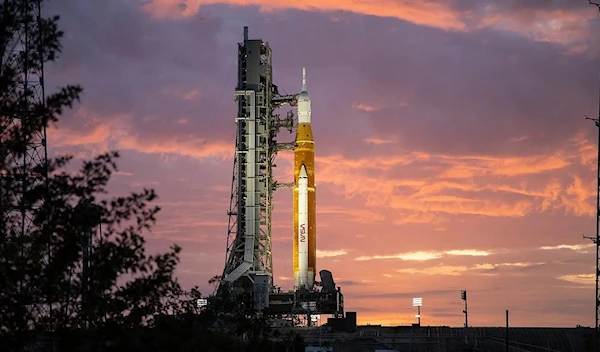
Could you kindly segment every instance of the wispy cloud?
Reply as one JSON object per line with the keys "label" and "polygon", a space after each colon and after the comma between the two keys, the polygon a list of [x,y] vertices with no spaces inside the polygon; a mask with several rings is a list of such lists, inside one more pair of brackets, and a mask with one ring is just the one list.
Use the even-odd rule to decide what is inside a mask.
{"label": "wispy cloud", "polygon": [[372,138],[367,138],[363,141],[367,144],[379,145],[392,144],[397,143],[397,141],[388,139]]}
{"label": "wispy cloud", "polygon": [[355,109],[359,111],[368,112],[372,112],[380,110],[384,107],[380,106],[376,106],[363,103],[355,103],[351,106]]}
{"label": "wispy cloud", "polygon": [[491,254],[493,252],[487,251],[476,250],[468,249],[464,249],[462,250],[452,250],[444,252],[444,254],[454,256],[487,256]]}
{"label": "wispy cloud", "polygon": [[522,136],[515,137],[511,137],[509,140],[512,142],[519,142],[527,140],[530,137],[526,135],[522,135]]}
{"label": "wispy cloud", "polygon": [[591,285],[595,283],[595,275],[593,274],[569,274],[571,275],[567,275],[559,276],[558,279],[574,283],[580,284]]}
{"label": "wispy cloud", "polygon": [[493,253],[490,251],[475,250],[469,249],[462,250],[453,250],[437,252],[433,251],[423,251],[402,253],[387,255],[361,256],[354,259],[357,261],[379,260],[384,259],[399,259],[405,261],[425,261],[439,259],[445,256],[487,256]]}
{"label": "wispy cloud", "polygon": [[586,253],[591,249],[595,247],[595,244],[576,244],[572,245],[566,244],[560,244],[562,245],[548,246],[543,246],[539,247],[539,249],[544,250],[558,250],[565,249],[574,251],[582,253]]}
{"label": "wispy cloud", "polygon": [[468,266],[459,265],[459,266],[442,265],[423,268],[406,268],[395,270],[401,274],[427,275],[432,276],[437,275],[456,276],[463,275],[468,272],[476,272],[480,274],[494,275],[493,270],[502,267],[518,267],[522,268],[543,265],[543,262],[537,263],[528,263],[516,262],[514,263],[505,263],[493,264],[487,263]]}
{"label": "wispy cloud", "polygon": [[335,257],[342,256],[347,254],[347,251],[343,250],[318,250],[317,248],[316,252],[316,256],[319,258]]}

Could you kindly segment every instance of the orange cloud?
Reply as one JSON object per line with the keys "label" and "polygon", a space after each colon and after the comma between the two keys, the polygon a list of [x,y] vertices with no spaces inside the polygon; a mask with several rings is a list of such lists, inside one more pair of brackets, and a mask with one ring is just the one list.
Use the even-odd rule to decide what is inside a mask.
{"label": "orange cloud", "polygon": [[[55,146],[84,146],[91,149],[95,152],[104,151],[109,149],[128,150],[134,150],[141,153],[160,154],[173,154],[198,158],[215,158],[229,161],[234,153],[232,144],[224,142],[218,142],[208,143],[202,140],[180,140],[176,136],[158,137],[151,140],[141,140],[129,125],[130,116],[114,116],[106,118],[103,122],[89,129],[75,132],[63,127],[59,129],[50,129],[49,133]],[[87,112],[81,108],[75,116],[87,118]]]}
{"label": "orange cloud", "polygon": [[[587,216],[593,214],[593,204],[590,200],[595,194],[592,185],[577,175],[572,175],[569,180],[562,176],[566,170],[587,161],[580,158],[579,151],[589,149],[581,135],[568,140],[564,147],[551,155],[515,156],[459,155],[431,154],[421,152],[397,152],[392,155],[365,158],[347,158],[340,155],[317,156],[318,183],[330,185],[332,189],[348,198],[363,198],[366,206],[375,209],[394,209],[399,213],[394,218],[395,224],[426,223],[442,220],[435,214],[465,214],[498,217],[522,217],[531,213],[560,209],[578,216]],[[391,172],[400,168],[405,169],[404,176],[391,176],[400,174]],[[429,173],[425,176],[411,177],[414,172],[422,175],[425,170]],[[421,166],[426,162],[428,167]],[[506,196],[520,196],[510,198]]]}
{"label": "orange cloud", "polygon": [[464,156],[460,157],[444,156],[440,157],[450,161],[456,165],[440,176],[450,178],[461,178],[491,175],[500,176],[511,176],[532,174],[561,169],[571,164],[564,155],[545,155],[522,157],[499,157],[477,156]]}
{"label": "orange cloud", "polygon": [[206,158],[208,157],[217,158],[224,161],[230,159],[233,153],[233,148],[231,144],[223,142],[209,143],[203,142],[195,143],[183,142],[173,139],[166,139],[156,140],[152,142],[145,141],[141,141],[137,138],[133,136],[128,136],[121,139],[118,145],[118,148],[135,150],[142,153],[168,154],[169,153],[199,158]]}
{"label": "orange cloud", "polygon": [[592,185],[583,186],[583,182],[579,176],[574,176],[572,183],[570,183],[566,189],[565,194],[561,197],[560,202],[568,212],[578,216],[589,215],[593,215],[595,212],[595,205],[592,199],[597,195],[593,191],[595,187]]}
{"label": "orange cloud", "polygon": [[522,217],[529,213],[532,208],[531,203],[526,201],[509,202],[498,200],[480,200],[447,196],[439,196],[435,197],[423,198],[397,197],[387,202],[372,202],[369,204],[380,206],[387,204],[393,208],[420,211],[441,212],[439,213],[456,214],[481,215],[496,217]]}
{"label": "orange cloud", "polygon": [[579,161],[581,164],[590,166],[591,169],[595,169],[597,160],[597,141],[591,141],[585,137],[582,133],[578,133],[569,141],[574,145],[578,151],[578,154],[580,158]]}
{"label": "orange cloud", "polygon": [[80,132],[74,133],[63,127],[59,129],[49,129],[47,134],[51,135],[54,144],[60,146],[71,146],[84,145],[99,144],[105,142],[114,136],[113,131],[110,126],[105,124],[93,127],[92,129],[85,130]]}
{"label": "orange cloud", "polygon": [[157,18],[173,18],[188,17],[197,14],[201,5],[220,4],[243,6],[259,6],[262,11],[294,9],[313,11],[347,11],[367,15],[383,17],[393,17],[417,24],[452,30],[465,30],[465,25],[456,13],[452,12],[446,4],[434,2],[376,0],[378,1],[359,1],[341,0],[329,1],[307,0],[299,2],[293,2],[278,0],[273,1],[255,0],[151,0],[144,5],[144,9]]}
{"label": "orange cloud", "polygon": [[411,212],[413,213],[399,211],[393,220],[395,225],[416,224],[422,224],[433,223],[438,221],[434,213],[428,212]]}
{"label": "orange cloud", "polygon": [[588,47],[578,43],[590,38],[589,23],[596,18],[596,14],[588,9],[569,10],[537,8],[525,9],[503,8],[501,3],[497,6],[489,5],[479,13],[454,9],[448,3],[440,2],[402,0],[398,1],[383,0],[367,1],[339,0],[330,1],[306,0],[301,2],[254,0],[150,0],[143,5],[143,9],[156,18],[185,18],[197,15],[202,5],[224,4],[238,6],[258,6],[261,12],[271,12],[291,9],[308,11],[337,12],[331,21],[342,21],[340,13],[347,12],[365,15],[394,18],[420,25],[454,31],[465,31],[489,28],[514,31],[536,41],[559,43],[568,45],[575,44],[574,49],[568,53],[579,53],[587,51]]}

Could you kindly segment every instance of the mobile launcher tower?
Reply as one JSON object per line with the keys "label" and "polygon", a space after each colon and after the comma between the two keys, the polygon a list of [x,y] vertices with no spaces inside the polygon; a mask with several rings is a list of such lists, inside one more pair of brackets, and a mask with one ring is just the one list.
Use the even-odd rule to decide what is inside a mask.
{"label": "mobile launcher tower", "polygon": [[[310,123],[310,99],[306,90],[306,78],[303,71],[303,88],[301,94],[281,95],[277,86],[273,84],[272,53],[269,44],[259,39],[248,40],[248,28],[244,26],[244,42],[238,44],[238,79],[235,97],[238,109],[232,188],[230,204],[225,267],[220,282],[217,295],[235,301],[235,305],[241,309],[292,319],[297,323],[305,320],[310,325],[310,315],[329,314],[341,319],[344,314],[342,292],[336,286],[331,272],[324,270],[320,272],[321,282],[314,282],[316,266],[314,175],[314,153]],[[275,287],[273,280],[271,225],[274,191],[280,188],[294,188],[294,269],[295,287],[293,291],[283,292]],[[278,183],[273,178],[274,160],[278,151],[295,151],[295,174],[293,183]],[[277,134],[283,127],[291,132],[297,128],[296,142],[288,143],[277,143]],[[290,109],[284,119],[274,111],[286,105],[298,108],[299,121],[298,126]],[[308,236],[302,233],[302,227],[309,228]]]}

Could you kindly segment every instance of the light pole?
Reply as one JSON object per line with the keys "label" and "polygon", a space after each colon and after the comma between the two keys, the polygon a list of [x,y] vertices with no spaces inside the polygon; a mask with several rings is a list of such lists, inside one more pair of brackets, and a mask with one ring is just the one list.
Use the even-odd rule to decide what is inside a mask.
{"label": "light pole", "polygon": [[465,328],[468,328],[468,320],[467,301],[467,291],[465,290],[461,290],[461,298],[464,302],[464,308],[463,312],[465,315]]}
{"label": "light pole", "polygon": [[413,298],[413,307],[417,307],[417,313],[416,317],[418,321],[418,325],[420,326],[421,320],[421,316],[420,309],[422,305],[422,298],[418,297],[420,298]]}

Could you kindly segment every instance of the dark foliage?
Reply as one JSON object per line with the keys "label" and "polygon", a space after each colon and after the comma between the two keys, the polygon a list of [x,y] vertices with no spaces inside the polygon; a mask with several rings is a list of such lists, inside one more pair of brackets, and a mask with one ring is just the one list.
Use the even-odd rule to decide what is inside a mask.
{"label": "dark foliage", "polygon": [[[0,53],[2,60],[0,67],[0,145],[2,168],[0,204],[3,214],[0,239],[0,301],[3,308],[0,312],[0,332],[7,334],[30,330],[51,331],[87,326],[112,326],[134,327],[151,324],[153,315],[167,313],[175,307],[165,300],[183,293],[173,275],[179,259],[180,248],[174,245],[167,253],[152,255],[146,254],[143,234],[151,229],[159,208],[150,204],[157,197],[153,190],[146,189],[123,197],[111,198],[106,195],[107,184],[117,167],[118,152],[109,152],[84,163],[80,171],[74,174],[62,171],[71,160],[70,156],[46,160],[44,150],[46,126],[57,121],[64,108],[69,108],[78,100],[82,89],[77,86],[68,86],[45,98],[35,79],[40,77],[44,62],[53,61],[59,56],[62,32],[58,31],[58,17],[42,18],[36,1],[12,0],[1,3]],[[86,236],[90,230],[93,234],[88,271],[81,268]],[[81,203],[96,203],[94,208],[77,207]]]}

